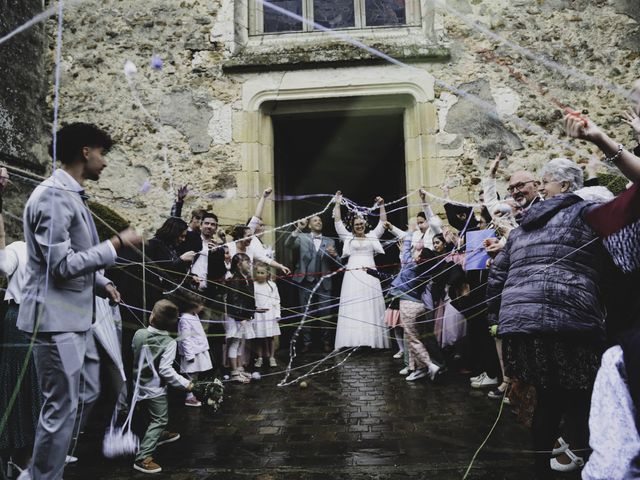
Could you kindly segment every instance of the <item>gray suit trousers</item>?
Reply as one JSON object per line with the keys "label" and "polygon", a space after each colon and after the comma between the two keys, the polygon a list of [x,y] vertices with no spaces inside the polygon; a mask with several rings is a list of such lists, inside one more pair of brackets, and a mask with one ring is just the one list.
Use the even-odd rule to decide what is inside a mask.
{"label": "gray suit trousers", "polygon": [[[331,304],[335,301],[331,296],[331,290],[325,289],[324,285],[319,286],[311,298],[311,293],[318,282],[311,282],[304,280],[300,283],[298,293],[299,293],[300,309],[302,313],[311,299],[311,304],[309,308],[309,314],[305,319],[305,324],[320,327],[320,336],[323,342],[330,342],[330,330],[331,324],[324,321],[315,321],[312,319],[330,315],[332,311]],[[301,331],[304,344],[308,346],[312,343],[312,335],[311,328],[304,326]]]}
{"label": "gray suit trousers", "polygon": [[38,334],[34,347],[34,359],[38,377],[44,398],[44,401],[36,431],[32,462],[29,472],[32,479],[58,480],[62,478],[66,457],[73,439],[83,427],[91,407],[98,397],[100,388],[99,377],[99,357],[92,330],[84,332],[46,333]]}

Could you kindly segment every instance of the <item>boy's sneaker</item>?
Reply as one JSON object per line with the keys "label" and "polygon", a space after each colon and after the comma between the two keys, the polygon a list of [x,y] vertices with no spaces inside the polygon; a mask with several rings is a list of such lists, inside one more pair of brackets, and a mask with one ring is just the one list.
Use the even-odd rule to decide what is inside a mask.
{"label": "boy's sneaker", "polygon": [[403,376],[406,376],[410,374],[411,373],[411,369],[410,371],[409,367],[405,367],[399,371],[399,374]]}
{"label": "boy's sneaker", "polygon": [[257,357],[259,358],[256,358],[254,363],[254,367],[258,368],[262,367],[263,363],[263,358],[261,357]]}
{"label": "boy's sneaker", "polygon": [[184,404],[185,406],[196,407],[201,407],[202,403],[194,396],[190,397],[186,397]]}
{"label": "boy's sneaker", "polygon": [[269,366],[272,367],[277,367],[277,362],[275,358],[274,357],[270,357],[269,360]]}
{"label": "boy's sneaker", "polygon": [[157,444],[157,446],[158,446],[169,443],[174,442],[180,439],[180,434],[175,432],[163,431]]}
{"label": "boy's sneaker", "polygon": [[154,462],[152,457],[149,456],[142,460],[136,461],[133,466],[134,469],[143,473],[158,473],[162,471],[162,468],[158,464]]}

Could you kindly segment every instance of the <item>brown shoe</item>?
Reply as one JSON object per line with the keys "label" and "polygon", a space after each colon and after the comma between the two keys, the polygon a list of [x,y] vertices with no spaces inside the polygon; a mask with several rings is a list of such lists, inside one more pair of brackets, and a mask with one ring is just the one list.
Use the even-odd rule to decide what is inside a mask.
{"label": "brown shoe", "polygon": [[157,444],[157,446],[158,446],[176,441],[180,439],[180,434],[175,432],[163,431]]}
{"label": "brown shoe", "polygon": [[139,471],[143,473],[147,473],[151,474],[154,473],[158,473],[162,471],[161,467],[152,460],[154,459],[150,456],[142,460],[136,461],[133,466],[135,470]]}

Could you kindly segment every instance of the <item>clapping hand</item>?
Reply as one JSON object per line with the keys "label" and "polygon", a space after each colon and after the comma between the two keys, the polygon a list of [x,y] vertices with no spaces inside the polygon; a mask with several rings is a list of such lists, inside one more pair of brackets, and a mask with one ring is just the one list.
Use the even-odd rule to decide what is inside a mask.
{"label": "clapping hand", "polygon": [[422,186],[419,190],[419,193],[422,203],[426,203],[426,199],[427,195],[426,189],[423,187]]}
{"label": "clapping hand", "polygon": [[384,200],[381,196],[377,196],[375,199],[375,205],[379,207],[384,204]]}
{"label": "clapping hand", "polygon": [[263,193],[263,197],[266,198],[272,193],[273,190],[270,186],[269,188],[265,189]]}
{"label": "clapping hand", "polygon": [[343,196],[341,191],[339,190],[338,190],[335,195],[334,198],[334,203],[339,204],[339,205],[342,204],[342,200]]}

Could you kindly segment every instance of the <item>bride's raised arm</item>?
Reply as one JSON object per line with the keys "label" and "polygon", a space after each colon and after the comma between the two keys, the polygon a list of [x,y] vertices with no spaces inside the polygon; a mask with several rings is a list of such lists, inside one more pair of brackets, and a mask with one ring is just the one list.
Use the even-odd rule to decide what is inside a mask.
{"label": "bride's raised arm", "polygon": [[341,191],[337,191],[334,198],[334,205],[333,214],[335,225],[336,232],[339,236],[342,241],[344,241],[349,238],[353,235],[347,230],[342,221],[341,216],[341,211],[342,195]]}
{"label": "bride's raised arm", "polygon": [[371,232],[378,238],[382,237],[384,233],[385,229],[384,225],[387,221],[386,210],[384,204],[384,199],[379,196],[375,198],[375,203],[379,208],[379,221],[375,228]]}

